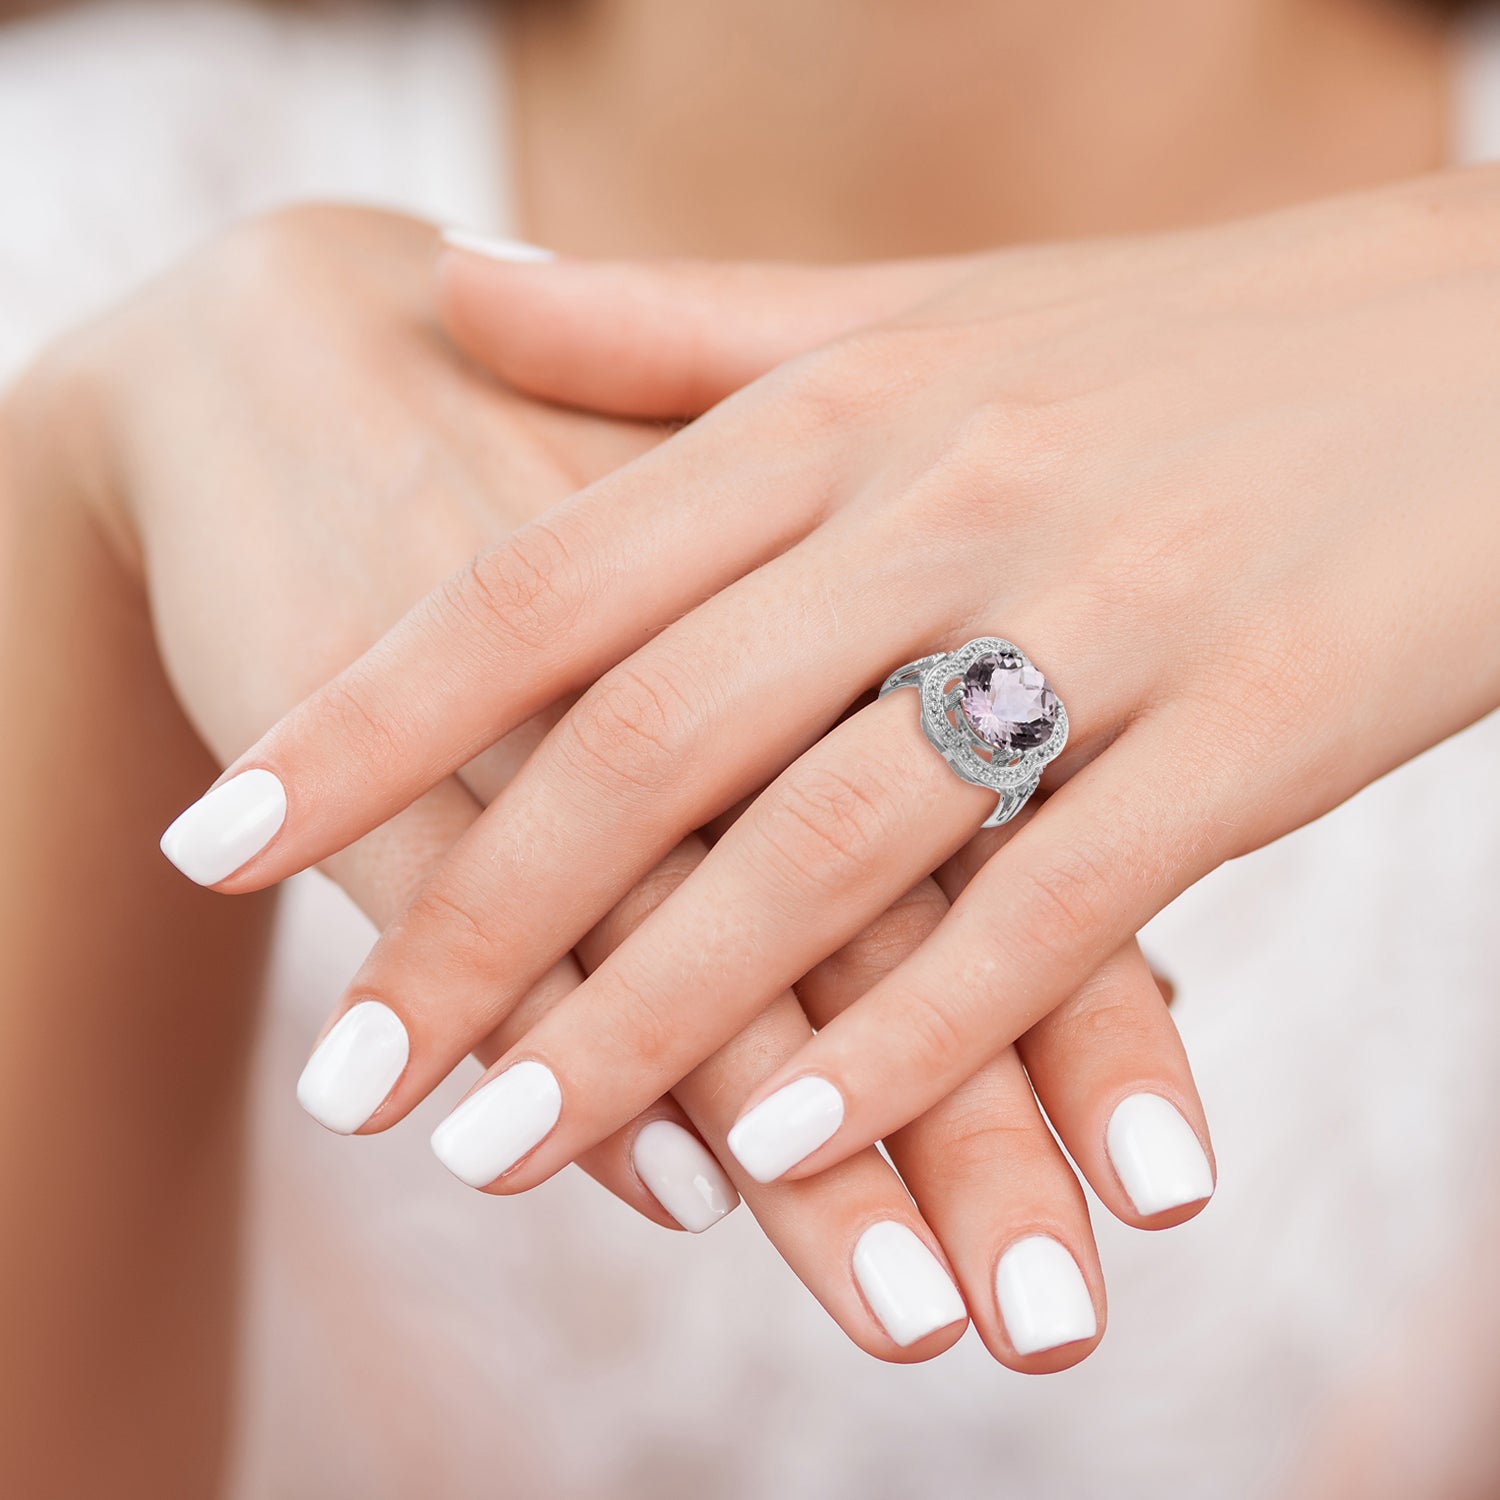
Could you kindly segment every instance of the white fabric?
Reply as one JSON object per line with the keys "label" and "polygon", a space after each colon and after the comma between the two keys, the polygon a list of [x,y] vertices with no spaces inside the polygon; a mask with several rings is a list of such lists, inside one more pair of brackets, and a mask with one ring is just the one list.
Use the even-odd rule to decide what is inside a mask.
{"label": "white fabric", "polygon": [[[1068,1376],[1029,1381],[994,1366],[974,1339],[925,1368],[887,1368],[856,1352],[795,1282],[742,1211],[700,1240],[668,1234],[632,1216],[575,1172],[520,1201],[490,1201],[448,1180],[425,1145],[453,1090],[389,1136],[355,1143],[327,1136],[297,1111],[291,1086],[312,1034],[370,940],[367,926],[316,876],[297,881],[278,951],[256,1091],[257,1160],[241,1500],[511,1496],[511,1500],[985,1497],[1246,1500],[1285,1494],[1286,1475],[1317,1456],[1324,1414],[1337,1423],[1382,1351],[1442,1284],[1494,1302],[1474,1246],[1495,1227],[1500,944],[1500,718],[1452,740],[1306,830],[1205,880],[1151,926],[1147,947],[1181,986],[1180,1017],[1214,1127],[1222,1188],[1202,1220],[1168,1235],[1139,1236],[1096,1214],[1112,1298],[1109,1333],[1098,1355]],[[504,164],[490,147],[503,114],[473,16],[457,7],[334,7],[312,16],[182,0],[94,5],[0,29],[0,372],[14,368],[47,337],[240,215],[299,196],[361,197],[481,228],[505,229]],[[1500,45],[1474,42],[1460,73],[1465,155],[1500,155]]]}

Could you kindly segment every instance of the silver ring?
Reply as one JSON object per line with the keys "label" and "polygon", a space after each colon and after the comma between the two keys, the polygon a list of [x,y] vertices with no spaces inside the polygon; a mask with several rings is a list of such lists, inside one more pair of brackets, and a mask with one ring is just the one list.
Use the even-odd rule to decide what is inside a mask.
{"label": "silver ring", "polygon": [[1000,638],[975,638],[954,652],[929,654],[894,671],[880,688],[880,698],[900,688],[915,687],[921,692],[921,726],[927,738],[962,780],[997,791],[1000,801],[981,827],[997,827],[1012,819],[1035,790],[1044,767],[1064,749],[1068,733],[1067,712],[1043,675],[1017,646]]}

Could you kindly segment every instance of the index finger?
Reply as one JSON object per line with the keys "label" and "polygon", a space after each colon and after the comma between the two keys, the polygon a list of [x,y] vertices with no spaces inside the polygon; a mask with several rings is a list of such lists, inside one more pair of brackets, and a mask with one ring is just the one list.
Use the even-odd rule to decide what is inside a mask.
{"label": "index finger", "polygon": [[[822,492],[804,444],[752,444],[753,460],[727,471],[694,428],[571,498],[492,549],[480,554],[420,602],[375,646],[279,722],[166,830],[161,850],[189,879],[235,893],[260,889],[319,861],[368,832],[557,698],[591,683],[674,619],[801,538],[816,521]],[[710,418],[735,443],[738,421],[726,409]]]}

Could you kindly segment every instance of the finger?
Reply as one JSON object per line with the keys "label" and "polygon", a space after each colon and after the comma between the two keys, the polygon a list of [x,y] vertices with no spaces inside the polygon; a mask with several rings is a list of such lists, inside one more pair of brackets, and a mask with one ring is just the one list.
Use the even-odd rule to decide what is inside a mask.
{"label": "finger", "polygon": [[[366,833],[549,704],[594,682],[661,628],[795,543],[818,519],[831,482],[809,444],[755,443],[753,464],[726,472],[707,426],[683,434],[556,507],[471,563],[412,609],[385,638],[278,723],[165,832],[162,850],[190,879],[228,891],[256,890],[319,860]],[[736,445],[747,437],[727,407],[708,420],[721,441]]]}
{"label": "finger", "polygon": [[[1133,937],[1105,960],[1065,1001],[1042,1017],[1016,1044],[1038,1098],[1072,1159],[1111,1213],[1136,1227],[1158,1229],[1180,1224],[1200,1212],[1215,1188],[1215,1167],[1207,1122],[1183,1044],[1169,1012],[1171,985],[1151,970]],[[936,879],[949,901],[956,900],[1006,842],[1003,829],[981,832],[937,873]]]}
{"label": "finger", "polygon": [[[674,1098],[664,1097],[651,1105],[627,1125],[578,1157],[576,1164],[627,1205],[665,1227],[701,1234],[728,1215],[741,1201],[733,1183]],[[476,1046],[473,1054],[486,1069],[523,1037],[526,1031],[577,987],[584,974],[576,959],[570,954],[536,985],[499,1027]]]}
{"label": "finger", "polygon": [[1177,1029],[1138,947],[1132,941],[1104,963],[1071,998],[1040,1019],[1017,1043],[1019,1054],[1062,1142],[1103,1203],[1119,1218],[1139,1228],[1160,1229],[1181,1223],[1202,1211],[1215,1188],[1216,1171],[1206,1118]]}
{"label": "finger", "polygon": [[[817,1089],[827,1100],[827,1136],[789,1169],[800,1176],[840,1158],[844,1151],[883,1137],[956,1087],[980,1059],[1020,1036],[1069,995],[1162,906],[1226,855],[1236,774],[1229,767],[1185,754],[1189,723],[1171,724],[1164,718],[1138,723],[1061,788],[983,865],[932,938],[852,1009],[819,1034],[801,1056],[758,1091],[757,1106],[795,1082],[798,1097]],[[776,1123],[787,1107],[783,1100],[742,1131],[770,1159],[805,1142]]]}
{"label": "finger", "polygon": [[839,267],[697,261],[622,262],[567,258],[543,262],[502,258],[468,237],[453,237],[439,265],[440,308],[451,336],[472,358],[529,394],[595,411],[663,418],[696,416],[780,363],[920,301],[973,267],[973,257],[949,257]]}
{"label": "finger", "polygon": [[[1048,1128],[1014,1049],[1007,1048],[942,1101],[884,1142],[892,1161],[948,1255],[982,1338],[997,1360],[1023,1373],[1048,1373],[1077,1364],[1096,1348],[1106,1320],[1104,1286],[1086,1204],[1077,1179]],[[807,1015],[821,1028],[846,1011],[932,934],[948,910],[948,899],[930,877],[918,884],[859,937],[811,972],[797,987]]]}
{"label": "finger", "polygon": [[[538,749],[375,947],[340,1005],[345,1009],[374,997],[399,1018],[410,1036],[411,1068],[363,1129],[382,1130],[400,1119],[500,1020],[518,997],[690,832],[799,753],[867,682],[871,652],[899,660],[932,625],[921,610],[899,615],[875,601],[830,600],[837,625],[823,634],[819,693],[805,692],[806,661],[817,620],[793,609],[784,622],[767,622],[766,596],[792,597],[818,565],[793,553],[718,597],[591,689]],[[766,964],[743,965],[728,990],[717,972],[704,976],[705,991],[720,997],[713,1008],[699,1005],[682,972],[660,994],[695,1015],[695,1025],[680,1027],[672,1016],[674,1073],[658,1058],[661,1086],[600,1127],[598,1136],[574,1139],[572,1155],[617,1128],[718,1047],[806,969],[868,922],[911,881],[948,854],[983,815],[972,802],[944,825],[932,821],[922,839],[949,828],[926,866],[913,866],[914,850],[901,856],[910,868],[883,883],[884,899],[853,914],[848,931],[823,932],[837,907],[806,925],[802,911],[781,913],[780,927],[795,921],[806,962],[793,967],[769,947]],[[611,1108],[657,1044],[650,1035],[631,1037],[617,1019],[603,1023],[631,1053],[597,1102]],[[915,727],[908,707],[901,730],[906,755],[920,761],[926,783],[985,797],[953,780]],[[896,781],[884,785],[909,823],[927,823]],[[697,669],[717,653],[733,652],[717,675]],[[704,951],[711,968],[722,965],[717,942]],[[586,1120],[575,1103],[570,1115],[580,1128]],[[753,711],[754,736],[744,732],[747,711]],[[639,1004],[626,1013],[650,1024]],[[718,914],[704,914],[703,922],[723,926]],[[756,639],[754,652],[733,646]],[[877,898],[856,888],[861,903]]]}
{"label": "finger", "polygon": [[[893,698],[880,701],[847,721],[789,769],[719,841],[688,880],[605,960],[580,990],[542,1020],[495,1072],[525,1063],[524,1077],[548,1076],[557,1106],[502,1171],[506,1192],[531,1187],[668,1089],[815,964],[860,932],[918,878],[962,845],[992,805],[993,794],[957,781],[928,745],[907,706]],[[435,1057],[434,1077],[451,1065],[453,1050],[506,984],[502,958],[529,941],[529,924],[464,905],[462,925],[454,921],[447,896],[413,920],[410,946],[372,958],[350,993],[397,995],[418,1055]],[[371,1119],[369,1128],[379,1129],[415,1100],[427,1077],[414,1072]],[[488,872],[485,897],[504,891],[493,860],[474,865]],[[592,879],[586,850],[576,868],[575,889],[586,894]],[[535,903],[542,872],[536,871],[522,896]],[[470,938],[464,932],[504,934],[504,944]],[[457,974],[442,969],[462,947]],[[599,847],[614,849],[608,826]]]}
{"label": "finger", "polygon": [[[680,1082],[675,1093],[702,1134],[729,1167],[753,1214],[788,1264],[857,1345],[883,1360],[924,1360],[950,1346],[963,1332],[966,1314],[937,1241],[894,1172],[874,1148],[858,1154],[817,1178],[805,1182],[761,1185],[742,1172],[727,1153],[725,1134],[746,1094],[763,1072],[804,1045],[811,1035],[806,1017],[791,992],[783,992],[737,1036]],[[704,856],[701,842],[690,838],[664,862],[648,886],[636,888],[579,946],[586,967],[595,968],[675,890]]]}
{"label": "finger", "polygon": [[[732,1185],[672,1099],[661,1099],[622,1129],[579,1157],[579,1165],[631,1208],[665,1226],[701,1232],[733,1209],[740,1200]],[[440,784],[392,820],[325,863],[324,869],[379,927],[391,921],[451,845],[477,818],[483,804],[451,779]],[[392,1049],[389,1031],[370,1025],[364,1033],[372,1052],[363,1064],[334,1077],[310,1064],[299,1082],[298,1097],[314,1118],[336,1130],[367,1109],[370,1089],[380,1098],[405,1064],[398,1037]],[[580,982],[583,974],[571,956],[566,956],[533,988],[501,1029],[480,1040],[473,1053],[483,1066],[491,1063]],[[493,784],[497,761],[475,768],[474,776],[482,784]],[[674,1193],[664,1193],[662,1183],[687,1185]],[[362,1084],[367,1091],[363,1099],[349,1097]]]}

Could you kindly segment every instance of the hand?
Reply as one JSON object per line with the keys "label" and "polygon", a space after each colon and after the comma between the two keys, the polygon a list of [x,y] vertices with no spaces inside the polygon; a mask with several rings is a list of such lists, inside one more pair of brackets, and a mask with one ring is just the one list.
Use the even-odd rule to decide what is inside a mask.
{"label": "hand", "polygon": [[[910,655],[990,630],[1014,636],[1054,673],[1076,729],[1058,781],[1085,768],[1008,843],[925,949],[757,1091],[754,1104],[800,1076],[828,1079],[845,1105],[839,1130],[794,1170],[812,1172],[891,1124],[1051,1003],[1096,952],[1215,864],[1291,829],[1494,705],[1495,442],[1485,403],[1495,377],[1493,341],[1476,333],[1495,293],[1493,171],[1173,238],[889,270],[893,301],[925,276],[948,285],[919,306],[802,358],[716,411],[606,495],[636,525],[659,497],[716,488],[703,513],[705,571],[741,566],[744,577],[662,632],[581,705],[549,785],[509,811],[522,820],[559,791],[568,755],[602,762],[600,730],[653,689],[666,703],[648,723],[688,767],[691,792],[710,799],[756,754],[774,759],[769,734],[816,732],[799,694],[804,669],[838,700]],[[535,392],[619,410],[689,414],[775,361],[872,313],[882,273],[591,266],[499,267],[457,256],[446,267],[452,326],[469,345],[507,332],[500,369]],[[898,804],[959,796],[891,703],[867,708],[797,763],[716,852],[722,857],[580,1002],[649,996],[648,1035],[690,1007],[681,965],[731,908],[779,952],[784,932],[759,903],[793,909],[831,864],[846,886],[919,850],[926,834]],[[588,502],[552,518],[564,575],[629,572],[634,544]],[[250,754],[323,767],[337,734],[311,710]],[[391,643],[393,654],[471,657],[430,611]],[[518,1049],[577,1074],[575,1038],[561,1016]],[[709,667],[723,642],[776,630],[777,663]],[[757,570],[732,528],[746,514],[795,542]],[[588,611],[570,612],[565,582],[554,599],[580,653],[599,640]],[[1422,682],[1422,715],[1391,715],[1392,684]],[[635,779],[668,759],[648,753],[622,762]],[[397,672],[368,671],[344,686],[391,685]],[[503,574],[516,560],[494,555],[475,569]],[[1419,528],[1416,495],[1437,515]],[[442,888],[465,889],[460,866]]]}
{"label": "hand", "polygon": [[[328,210],[296,212],[243,230],[53,357],[31,380],[22,400],[41,468],[64,469],[149,595],[159,646],[182,701],[211,747],[240,742],[354,657],[446,570],[562,495],[658,441],[659,430],[546,409],[475,376],[431,337],[429,230],[385,215]],[[1102,1284],[1081,1192],[1041,1118],[1016,1053],[1006,1053],[891,1144],[906,1187],[872,1149],[813,1182],[761,1186],[738,1174],[752,1207],[791,1264],[858,1343],[885,1358],[927,1358],[959,1337],[965,1311],[934,1251],[942,1243],[996,1355],[1021,1370],[1057,1369],[1087,1355],[1102,1329]],[[788,991],[715,1056],[580,1159],[599,1180],[657,1222],[703,1227],[733,1204],[735,1194],[690,1127],[720,1151],[736,1107],[768,1066],[795,1053],[812,1035],[798,998]],[[541,718],[479,753],[386,824],[327,862],[328,870],[384,927],[503,786],[547,726]],[[819,1019],[834,1015],[930,931],[946,904],[934,882],[921,881],[804,983],[801,998]],[[1141,1050],[1160,1049],[1168,1085],[1192,1093],[1178,1044],[1134,945],[1127,945],[1071,1009],[1081,1031],[1094,1011],[1139,1011]],[[579,945],[584,964],[599,963],[705,855],[692,834]],[[472,1049],[490,1062],[580,983],[578,960],[564,953]],[[1062,1068],[1063,1034],[1040,1031],[1025,1046],[1034,1074],[1056,1079],[1046,1098],[1065,1131],[1084,1133],[1079,1072]],[[1058,1275],[1036,1237],[1048,1234],[1081,1269],[1054,1306],[1021,1301],[1027,1275]],[[1004,1251],[1022,1238],[1033,1242],[1008,1261],[1009,1332],[995,1302],[995,1266]],[[1081,1049],[1097,1074],[1122,1065],[1115,1045]],[[881,1252],[916,1280],[904,1290],[882,1275]],[[891,1251],[891,1230],[864,1241],[872,1224],[903,1226]],[[327,1092],[311,1099],[335,1125]]]}
{"label": "hand", "polygon": [[[748,1105],[779,1098],[784,1129],[746,1130],[765,1173],[813,1174],[900,1127],[1045,1015],[1140,924],[1205,871],[1304,822],[1497,703],[1500,663],[1492,650],[1500,433],[1489,411],[1500,355],[1487,330],[1496,297],[1496,175],[1478,171],[1188,235],[979,260],[924,302],[780,367],[641,460],[570,499],[427,599],[372,653],[277,726],[231,768],[270,771],[287,794],[285,824],[220,885],[238,892],[278,879],[389,815],[479,745],[564,692],[595,682],[423,890],[358,981],[416,1019],[419,1040],[395,1107],[419,1098],[550,948],[569,941],[678,837],[777,774],[681,889],[495,1067],[541,1062],[562,1090],[561,1114],[511,1180],[526,1187],[626,1118],[971,835],[990,799],[953,779],[916,730],[914,705],[899,695],[838,716],[900,661],[992,631],[1020,642],[1067,702],[1074,732],[1045,802],[1005,839],[922,946],[764,1081]],[[569,282],[567,264],[473,268],[511,283],[510,307]],[[441,1028],[418,987],[458,939],[467,961],[441,997]],[[812,1096],[825,1106],[812,1125],[783,1107]],[[1421,713],[1391,711],[1418,684]]]}

